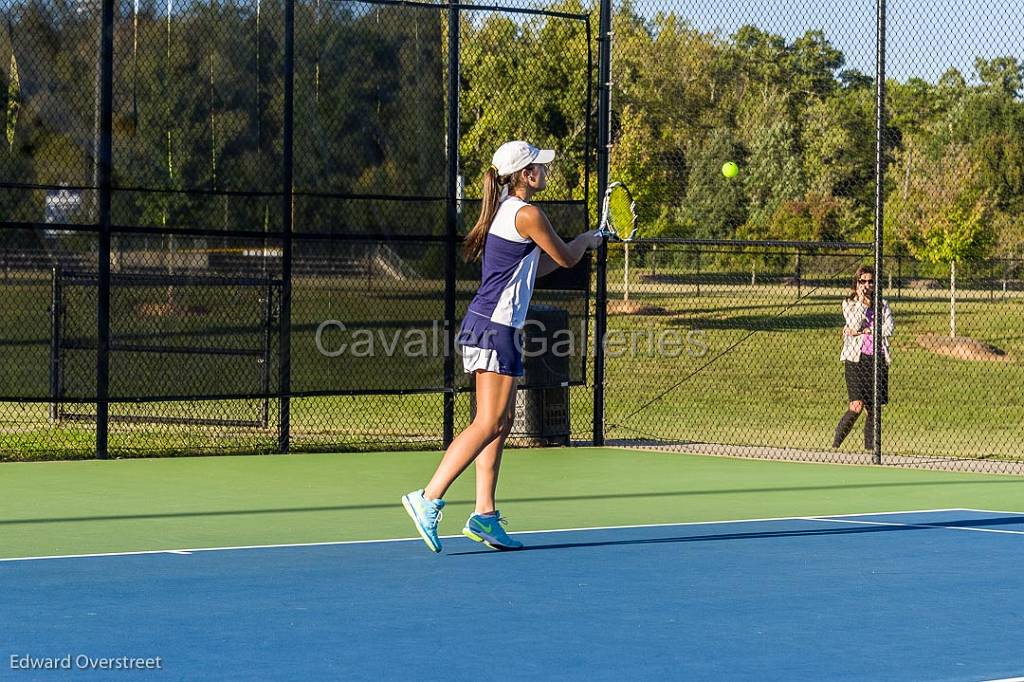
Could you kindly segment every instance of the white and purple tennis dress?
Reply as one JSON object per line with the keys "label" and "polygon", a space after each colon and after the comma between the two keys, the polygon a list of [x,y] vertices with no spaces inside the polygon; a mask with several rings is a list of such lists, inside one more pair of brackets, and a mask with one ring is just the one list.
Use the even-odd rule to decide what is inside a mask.
{"label": "white and purple tennis dress", "polygon": [[513,376],[523,376],[522,348],[518,334],[524,325],[536,278],[541,251],[532,240],[524,238],[515,229],[515,219],[518,211],[528,204],[515,196],[509,196],[502,201],[488,231],[483,250],[481,284],[467,311],[458,336],[458,342],[463,358],[464,368],[467,373],[482,370]]}

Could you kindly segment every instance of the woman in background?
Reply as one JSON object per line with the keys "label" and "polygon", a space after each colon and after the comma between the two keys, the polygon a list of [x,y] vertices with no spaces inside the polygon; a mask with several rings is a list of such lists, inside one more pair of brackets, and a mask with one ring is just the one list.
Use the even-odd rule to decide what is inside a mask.
{"label": "woman in background", "polygon": [[[838,448],[852,429],[861,412],[867,410],[864,428],[864,447],[868,450],[874,450],[874,433],[871,415],[873,408],[873,327],[875,311],[873,307],[875,276],[874,269],[863,265],[856,271],[850,293],[842,302],[842,309],[845,321],[843,332],[843,345],[840,358],[843,363],[849,403],[847,412],[840,418],[835,430],[833,447]],[[887,301],[883,298],[881,309],[881,347],[883,354],[878,395],[878,404],[883,405],[888,402],[888,367],[891,362],[889,339],[894,330],[894,320]]]}

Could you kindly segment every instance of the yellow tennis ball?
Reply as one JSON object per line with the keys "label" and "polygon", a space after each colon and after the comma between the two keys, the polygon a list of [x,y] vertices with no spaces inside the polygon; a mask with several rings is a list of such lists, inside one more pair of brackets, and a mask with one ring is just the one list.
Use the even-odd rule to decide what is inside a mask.
{"label": "yellow tennis ball", "polygon": [[727,178],[733,178],[738,174],[739,170],[738,165],[730,160],[722,165],[721,171],[723,175]]}

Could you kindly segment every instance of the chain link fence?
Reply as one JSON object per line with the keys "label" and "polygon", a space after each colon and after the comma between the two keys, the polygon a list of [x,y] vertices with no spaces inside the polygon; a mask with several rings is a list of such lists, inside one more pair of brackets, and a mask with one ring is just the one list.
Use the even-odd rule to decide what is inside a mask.
{"label": "chain link fence", "polygon": [[[861,434],[864,416],[839,448],[833,448],[834,429],[848,404],[841,353],[842,304],[857,266],[874,264],[875,225],[881,227],[884,261],[880,279],[895,318],[888,404],[882,411],[882,462],[923,466],[958,466],[984,471],[1021,471],[1022,409],[1020,259],[1024,252],[1022,171],[1024,10],[1014,4],[913,6],[889,3],[844,7],[806,1],[745,5],[640,0],[611,6],[609,178],[627,183],[638,202],[642,225],[660,242],[610,250],[608,265],[608,334],[675,330],[688,351],[670,362],[607,357],[605,428],[609,440],[669,445],[687,451],[838,462],[873,462]],[[857,243],[870,249],[822,248],[824,242]],[[739,174],[727,179],[719,169],[728,161],[738,164]],[[809,241],[799,249],[769,244]]]}
{"label": "chain link fence", "polygon": [[[621,244],[610,250],[605,428],[609,441],[698,453],[826,462],[873,463],[873,442],[867,430],[872,423],[862,415],[839,447],[834,447],[835,428],[849,406],[842,352],[843,300],[849,295],[855,270],[873,263],[872,251],[863,244],[831,245],[816,243],[741,246],[728,242],[663,239],[631,244],[628,269]],[[935,264],[887,260],[885,271],[894,279],[886,295],[895,320],[889,372],[889,402],[883,409],[883,463],[1000,472],[1019,471],[1024,422],[1014,416],[1020,410],[1020,307],[1024,302],[1024,281],[1004,276],[1024,263],[1004,260],[980,263],[960,275],[954,309],[951,304],[948,274]],[[961,331],[950,337],[951,308]]]}
{"label": "chain link fence", "polygon": [[[637,199],[644,239],[628,248],[612,243],[605,258],[537,291],[536,314],[550,327],[571,329],[575,345],[557,367],[538,363],[513,442],[631,442],[702,452],[846,462],[871,461],[858,426],[839,449],[831,448],[832,430],[848,404],[841,361],[841,304],[858,266],[872,264],[877,224],[884,242],[881,282],[897,323],[881,442],[884,462],[942,466],[959,459],[982,471],[1019,470],[1022,435],[1021,259],[1024,254],[1024,72],[1021,61],[1024,12],[1017,5],[888,7],[882,51],[876,42],[877,9],[801,1],[768,6],[641,0],[632,3],[510,2],[488,7],[374,0],[50,4],[5,0],[0,54],[6,105],[0,181],[0,456],[8,459],[206,453],[440,447],[471,418],[472,396],[451,349],[452,335],[472,295],[479,272],[457,256],[461,236],[479,212],[479,179],[498,143],[520,137],[559,151],[542,205],[567,237],[591,226],[604,182],[624,181]],[[599,82],[601,45],[607,47],[608,83]],[[729,160],[740,169],[732,179],[719,170]]]}
{"label": "chain link fence", "polygon": [[[567,236],[586,229],[593,160],[590,17],[582,10],[487,9],[423,3],[290,1],[37,3],[12,1],[0,4],[6,19],[0,38],[6,99],[4,149],[0,159],[0,258],[5,296],[0,304],[0,456],[8,459],[441,446],[470,416],[470,388],[452,351],[454,335],[480,272],[457,257],[462,232],[479,210],[478,179],[496,146],[512,135],[559,148],[544,206]],[[535,316],[556,315],[559,325],[588,332],[590,277],[586,267],[538,292]],[[570,391],[586,390],[583,344],[554,372],[537,368],[531,395],[545,410],[567,416]],[[570,439],[567,427],[547,433],[524,418],[520,436]]]}

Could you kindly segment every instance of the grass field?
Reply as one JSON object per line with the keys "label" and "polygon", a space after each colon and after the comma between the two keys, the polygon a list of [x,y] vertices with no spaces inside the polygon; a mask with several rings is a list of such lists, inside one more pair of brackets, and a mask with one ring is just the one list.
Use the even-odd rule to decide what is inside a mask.
{"label": "grass field", "polygon": [[[690,279],[663,270],[656,279],[637,269],[631,279],[630,299],[639,312],[609,314],[608,331],[622,340],[636,334],[635,352],[608,358],[606,424],[609,439],[647,438],[818,449],[829,447],[833,426],[847,403],[838,354],[845,275],[826,288],[805,284],[798,300],[795,286],[711,277],[698,288]],[[884,430],[886,453],[1018,459],[1024,438],[1024,298],[1019,291],[1000,296],[978,291],[962,291],[956,308],[960,333],[1003,349],[1010,361],[965,361],[935,354],[916,343],[917,335],[948,333],[949,299],[943,289],[914,289],[891,301],[897,325]],[[351,364],[315,352],[315,320],[333,319],[385,329],[410,328],[428,332],[431,320],[442,317],[443,303],[427,282],[366,286],[365,281],[319,280],[296,281],[293,310],[300,323],[291,336],[294,385],[342,389],[395,378],[425,385],[440,383],[441,358],[407,358],[398,353],[382,362]],[[339,449],[440,443],[442,400],[438,395],[300,398],[292,401],[292,433],[294,448]],[[0,344],[0,383],[27,396],[48,390],[49,282],[26,281],[12,288],[0,315],[6,339]],[[126,455],[184,452],[269,452],[276,446],[277,405],[271,400],[267,428],[126,423],[111,425],[111,451]],[[29,459],[90,455],[93,436],[91,423],[50,423],[48,404],[0,403],[0,458]],[[210,417],[222,420],[260,418],[263,404],[259,400],[114,405],[113,413]],[[199,327],[204,343],[236,344],[241,335],[255,341],[253,305],[206,299],[213,328]],[[129,393],[145,382],[171,382],[185,370],[196,383],[222,380],[216,357],[199,366],[159,363],[148,372],[120,372],[113,388]],[[591,387],[572,388],[572,432],[579,439],[590,438]],[[194,320],[153,319],[152,332],[177,342],[197,333]],[[668,330],[684,341],[678,358],[653,353],[649,342]],[[621,300],[621,270],[609,271],[609,299]],[[844,450],[860,450],[859,427],[848,438]],[[460,397],[457,426],[466,420],[469,401]],[[259,371],[244,372],[248,384],[258,381]],[[561,305],[580,304],[562,294]],[[469,285],[461,293],[463,305],[471,293]],[[187,290],[179,301],[188,305]]]}
{"label": "grass field", "polygon": [[[685,354],[670,368],[663,359],[647,357],[609,359],[607,373],[609,435],[816,448],[829,447],[833,425],[846,407],[845,387],[839,355],[842,319],[839,309],[842,288],[816,291],[796,303],[793,287],[751,287],[745,296],[729,289],[704,287],[700,295],[661,287],[633,289],[631,300],[666,310],[666,314],[610,316],[609,328],[630,331],[674,326],[702,331],[707,353],[696,358]],[[968,293],[958,301],[958,332],[1002,348],[1011,358],[1006,362],[961,360],[935,354],[916,343],[918,335],[948,333],[949,301],[940,290],[891,300],[896,323],[890,374],[890,405],[885,411],[886,452],[1017,458],[1024,438],[1024,370],[1019,362],[1024,356],[1024,299],[1019,294],[1006,299]],[[861,444],[856,431],[843,446],[853,450]]]}

